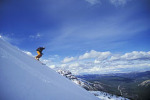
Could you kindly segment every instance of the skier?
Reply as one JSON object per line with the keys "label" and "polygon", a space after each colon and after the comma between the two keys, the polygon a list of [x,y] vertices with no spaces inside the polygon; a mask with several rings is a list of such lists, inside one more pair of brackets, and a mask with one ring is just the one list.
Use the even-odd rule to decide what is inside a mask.
{"label": "skier", "polygon": [[36,49],[36,50],[38,54],[35,58],[35,59],[39,60],[39,58],[43,55],[42,51],[46,48],[44,47],[40,47]]}

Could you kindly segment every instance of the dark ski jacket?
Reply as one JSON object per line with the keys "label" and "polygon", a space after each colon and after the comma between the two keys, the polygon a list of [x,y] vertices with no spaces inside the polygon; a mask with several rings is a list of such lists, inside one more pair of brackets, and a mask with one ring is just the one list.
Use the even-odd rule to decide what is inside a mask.
{"label": "dark ski jacket", "polygon": [[38,51],[41,53],[42,53],[42,51],[46,48],[42,47],[40,47],[35,50]]}

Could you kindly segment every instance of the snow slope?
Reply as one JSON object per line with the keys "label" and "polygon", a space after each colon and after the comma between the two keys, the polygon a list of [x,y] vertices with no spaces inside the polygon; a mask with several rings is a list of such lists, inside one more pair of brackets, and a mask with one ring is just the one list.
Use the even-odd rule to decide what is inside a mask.
{"label": "snow slope", "polygon": [[27,55],[20,50],[6,42],[0,36],[0,100],[99,100],[99,99],[74,83],[60,75],[58,73],[37,61],[33,58]]}

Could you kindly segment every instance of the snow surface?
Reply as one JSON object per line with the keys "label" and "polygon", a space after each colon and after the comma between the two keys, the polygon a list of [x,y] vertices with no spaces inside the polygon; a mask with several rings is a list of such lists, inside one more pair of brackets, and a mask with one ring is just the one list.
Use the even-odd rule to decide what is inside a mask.
{"label": "snow surface", "polygon": [[119,96],[118,96],[104,92],[100,91],[88,91],[94,94],[99,98],[102,100],[130,100],[130,99]]}
{"label": "snow surface", "polygon": [[0,36],[0,100],[100,100],[92,94],[88,92],[84,89],[67,79],[60,75],[56,72],[48,67],[44,65],[43,65],[32,57],[29,56],[17,48],[11,45],[5,41]]}

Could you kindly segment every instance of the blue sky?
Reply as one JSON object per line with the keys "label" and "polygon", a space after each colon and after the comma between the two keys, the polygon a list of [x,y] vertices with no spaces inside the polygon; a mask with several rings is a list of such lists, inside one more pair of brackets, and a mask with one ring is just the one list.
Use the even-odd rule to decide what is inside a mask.
{"label": "blue sky", "polygon": [[[85,62],[85,61],[79,61],[81,56],[87,53],[92,56],[94,51],[99,54],[100,53],[110,52],[111,56],[106,56],[110,58],[115,55],[120,55],[120,57],[129,53],[136,54],[132,56],[143,54],[139,57],[145,57],[143,53],[139,52],[141,51],[149,55],[150,48],[149,44],[150,44],[150,0],[11,0],[7,1],[7,0],[0,3],[1,10],[0,11],[0,34],[8,41],[22,50],[32,53],[32,55],[36,55],[35,49],[40,46],[44,46],[47,48],[45,49],[43,59],[48,60],[49,64],[55,66],[63,66],[67,69],[74,70],[67,67],[70,65],[64,65],[66,59],[67,57],[70,61],[74,60],[74,62],[81,62],[79,65],[83,66],[81,63]],[[95,56],[93,57],[86,57],[91,59],[86,60],[87,65],[87,61],[96,61],[100,56]],[[87,68],[93,68],[94,64],[89,67]],[[133,52],[136,51],[136,53]]]}

